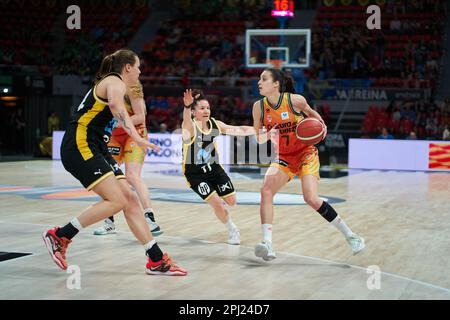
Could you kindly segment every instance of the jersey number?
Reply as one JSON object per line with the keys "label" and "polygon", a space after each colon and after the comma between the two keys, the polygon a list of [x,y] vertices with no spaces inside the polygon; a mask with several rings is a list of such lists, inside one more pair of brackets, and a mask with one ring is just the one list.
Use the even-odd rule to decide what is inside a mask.
{"label": "jersey number", "polygon": [[285,138],[286,140],[286,146],[289,146],[289,140],[290,136],[288,135],[282,135],[281,138]]}
{"label": "jersey number", "polygon": [[85,106],[84,104],[87,98],[92,90],[93,89],[90,89],[79,106],[77,110],[77,112],[84,108]]}

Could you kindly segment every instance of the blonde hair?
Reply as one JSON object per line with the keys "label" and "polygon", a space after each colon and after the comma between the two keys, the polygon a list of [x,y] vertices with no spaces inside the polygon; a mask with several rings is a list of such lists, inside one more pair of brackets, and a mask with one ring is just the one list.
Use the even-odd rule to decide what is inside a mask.
{"label": "blonde hair", "polygon": [[139,98],[144,98],[143,87],[140,81],[138,81],[138,83],[134,85],[129,87],[129,92],[131,93],[132,97]]}

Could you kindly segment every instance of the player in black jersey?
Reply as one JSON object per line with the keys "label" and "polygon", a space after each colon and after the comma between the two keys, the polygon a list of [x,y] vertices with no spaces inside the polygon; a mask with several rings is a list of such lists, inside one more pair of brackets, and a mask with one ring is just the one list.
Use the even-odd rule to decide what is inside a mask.
{"label": "player in black jersey", "polygon": [[130,229],[138,240],[145,248],[148,259],[146,270],[147,274],[176,275],[186,275],[187,271],[179,267],[165,254],[160,249],[152,237],[149,227],[144,217],[143,210],[137,196],[130,188],[121,170],[108,151],[107,145],[112,131],[117,120],[126,132],[146,152],[147,148],[160,149],[155,145],[150,143],[137,132],[125,108],[124,99],[126,92],[126,88],[137,84],[140,72],[139,68],[140,64],[138,56],[132,50],[122,49],[104,58],[92,89],[88,92],[78,108],[64,135],[61,147],[61,160],[66,170],[81,182],[86,189],[92,190],[103,199],[86,209],[82,214],[63,227],[56,227],[43,233],[43,239],[54,262],[63,270],[67,270],[66,251],[72,239],[81,229],[100,221],[123,210],[125,217]]}
{"label": "player in black jersey", "polygon": [[224,202],[233,207],[236,203],[235,189],[230,179],[219,162],[218,155],[215,145],[214,139],[222,133],[235,136],[245,136],[254,134],[254,129],[250,126],[233,126],[229,125],[210,117],[210,106],[202,91],[189,89],[184,92],[183,100],[185,108],[184,108],[182,125],[183,135],[183,173],[191,189],[195,192],[204,200],[210,204],[219,220],[223,223],[227,225],[229,233],[228,244],[240,244],[240,237],[239,230],[233,222],[228,211],[224,208]]}

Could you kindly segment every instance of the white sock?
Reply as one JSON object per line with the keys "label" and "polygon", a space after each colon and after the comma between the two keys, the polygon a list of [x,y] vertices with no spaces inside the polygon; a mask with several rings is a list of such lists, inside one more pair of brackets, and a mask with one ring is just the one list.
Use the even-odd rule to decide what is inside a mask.
{"label": "white sock", "polygon": [[83,228],[81,224],[78,219],[79,218],[75,218],[70,222],[77,230],[81,231]]}
{"label": "white sock", "polygon": [[233,222],[231,218],[231,216],[229,212],[228,214],[228,221],[226,223],[227,226],[229,231],[236,229],[237,229],[237,227]]}
{"label": "white sock", "polygon": [[330,222],[333,226],[334,226],[340,231],[347,237],[353,234],[353,233],[351,230],[341,218],[338,214],[334,220]]}
{"label": "white sock", "polygon": [[152,240],[146,244],[144,246],[145,251],[147,252],[147,250],[151,249],[153,246],[154,245],[156,244],[156,240],[154,239]]}
{"label": "white sock", "polygon": [[153,208],[149,207],[150,208],[145,208],[144,211],[144,213],[151,212],[153,213],[153,211],[154,213]]}
{"label": "white sock", "polygon": [[262,229],[264,241],[272,242],[272,224],[262,224]]}

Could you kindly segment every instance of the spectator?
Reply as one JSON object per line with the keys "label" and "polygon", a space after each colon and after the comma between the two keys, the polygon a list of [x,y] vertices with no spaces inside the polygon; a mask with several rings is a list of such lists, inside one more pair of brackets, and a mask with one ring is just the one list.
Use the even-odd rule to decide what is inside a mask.
{"label": "spectator", "polygon": [[165,123],[161,123],[160,126],[160,130],[159,128],[160,133],[169,133],[167,130],[167,125]]}
{"label": "spectator", "polygon": [[390,134],[389,133],[387,129],[388,128],[383,127],[381,131],[381,134],[376,138],[379,139],[394,139],[394,137]]}
{"label": "spectator", "polygon": [[408,140],[417,140],[417,137],[415,132],[413,131],[409,132],[411,133],[405,138]]}
{"label": "spectator", "polygon": [[60,120],[58,115],[56,112],[52,112],[50,116],[48,118],[48,135],[52,137],[53,131],[57,130],[55,131],[59,130]]}
{"label": "spectator", "polygon": [[445,140],[450,140],[450,132],[448,126],[446,126],[443,132],[442,139]]}

